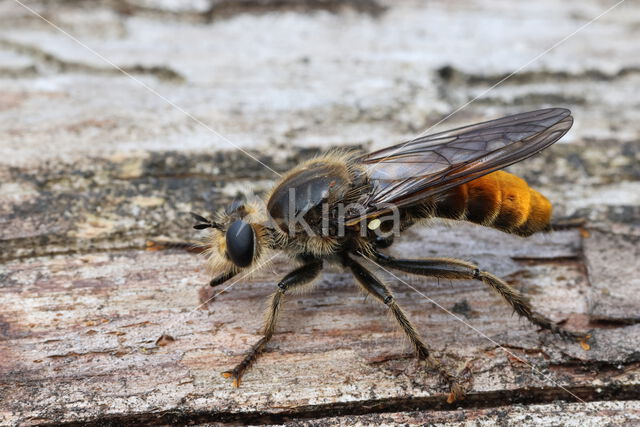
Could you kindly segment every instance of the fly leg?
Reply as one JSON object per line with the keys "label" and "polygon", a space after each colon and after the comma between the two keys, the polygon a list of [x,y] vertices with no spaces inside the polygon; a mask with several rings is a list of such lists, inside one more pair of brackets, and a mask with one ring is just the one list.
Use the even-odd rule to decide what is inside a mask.
{"label": "fly leg", "polygon": [[179,249],[187,251],[193,253],[199,254],[205,251],[206,247],[198,243],[189,242],[185,241],[175,241],[153,240],[149,240],[145,243],[147,251],[156,251],[172,249]]}
{"label": "fly leg", "polygon": [[272,294],[263,332],[264,336],[255,344],[251,348],[244,358],[233,370],[227,371],[222,374],[225,378],[233,378],[233,386],[239,387],[242,377],[245,372],[256,360],[272,337],[274,333],[278,317],[283,301],[284,296],[287,291],[309,283],[317,276],[322,267],[322,261],[315,260],[302,266],[287,274],[277,285],[278,289]]}
{"label": "fly leg", "polygon": [[224,283],[232,278],[238,274],[237,272],[226,272],[217,276],[210,280],[209,285],[211,287],[215,287],[220,285]]}
{"label": "fly leg", "polygon": [[534,311],[529,301],[523,294],[492,274],[481,270],[475,265],[461,260],[444,258],[429,258],[412,260],[406,259],[396,259],[381,253],[376,253],[377,262],[384,266],[392,268],[409,273],[431,277],[455,279],[472,279],[481,281],[493,289],[521,316],[525,317],[533,324],[566,338],[577,338],[581,340],[587,338],[584,334],[568,331],[545,316]]}
{"label": "fly leg", "polygon": [[364,267],[349,257],[345,255],[343,263],[348,266],[362,288],[386,305],[414,347],[418,359],[426,361],[427,365],[431,368],[437,371],[440,376],[450,388],[450,394],[448,400],[450,402],[464,398],[465,392],[464,387],[456,381],[455,377],[447,372],[438,360],[432,357],[428,349],[400,306],[397,303],[391,292],[383,283]]}

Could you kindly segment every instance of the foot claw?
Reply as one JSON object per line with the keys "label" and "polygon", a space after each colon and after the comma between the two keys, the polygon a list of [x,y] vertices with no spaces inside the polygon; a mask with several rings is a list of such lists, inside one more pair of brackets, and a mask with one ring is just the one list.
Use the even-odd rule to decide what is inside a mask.
{"label": "foot claw", "polygon": [[586,351],[590,350],[591,346],[587,341],[593,337],[592,332],[585,333],[583,332],[578,332],[568,331],[559,328],[558,334],[566,340],[575,340],[579,342],[582,349]]}
{"label": "foot claw", "polygon": [[453,386],[451,390],[447,396],[447,404],[451,404],[459,400],[460,400],[464,399],[465,393],[464,395],[464,391],[459,390],[458,391],[456,386]]}
{"label": "foot claw", "polygon": [[235,370],[230,370],[232,371],[226,371],[221,373],[221,375],[225,378],[233,378],[233,379],[232,383],[233,387],[237,388],[240,386],[241,382],[241,378],[242,376],[238,374]]}
{"label": "foot claw", "polygon": [[451,404],[457,401],[463,400],[466,396],[466,388],[460,383],[455,380],[450,385],[450,391],[447,397],[447,403]]}
{"label": "foot claw", "polygon": [[582,335],[579,339],[580,344],[583,349],[583,350],[587,351],[590,350],[591,346],[590,345],[587,341],[592,337],[592,334],[591,333],[587,333],[589,334]]}
{"label": "foot claw", "polygon": [[465,398],[467,389],[470,387],[471,378],[470,363],[467,363],[463,369],[457,375],[453,375],[447,372],[439,361],[431,356],[425,360],[428,368],[438,373],[442,381],[447,384],[449,388],[449,392],[447,396],[447,403],[451,404],[457,401],[463,400]]}
{"label": "foot claw", "polygon": [[166,248],[165,245],[160,242],[152,240],[147,240],[145,243],[145,250],[150,251],[157,251],[162,250]]}

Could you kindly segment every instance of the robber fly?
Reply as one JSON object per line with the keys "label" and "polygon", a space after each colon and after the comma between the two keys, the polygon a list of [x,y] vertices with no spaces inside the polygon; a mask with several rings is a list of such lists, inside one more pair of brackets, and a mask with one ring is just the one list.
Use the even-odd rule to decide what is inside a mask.
{"label": "robber fly", "polygon": [[430,354],[429,350],[386,285],[360,263],[365,257],[382,267],[428,277],[478,280],[493,288],[519,314],[535,325],[565,337],[582,337],[576,333],[567,331],[533,309],[526,297],[499,278],[466,261],[444,258],[397,259],[380,251],[391,245],[396,234],[423,220],[435,217],[468,221],[522,236],[549,230],[552,208],[550,202],[521,179],[500,169],[534,155],[560,139],[572,126],[573,120],[568,109],[553,108],[518,114],[422,137],[368,154],[334,152],[310,160],[289,171],[267,196],[265,205],[237,202],[219,212],[213,221],[192,213],[198,223],[193,228],[212,230],[205,243],[209,267],[219,275],[211,280],[210,286],[218,286],[245,270],[257,265],[267,251],[283,250],[301,264],[280,281],[271,297],[262,337],[235,368],[222,374],[239,386],[244,373],[259,356],[273,335],[285,294],[293,289],[309,284],[319,275],[324,263],[340,264],[350,271],[363,290],[385,304],[412,344],[418,357],[440,373],[450,386],[450,401],[463,397],[464,389]]}

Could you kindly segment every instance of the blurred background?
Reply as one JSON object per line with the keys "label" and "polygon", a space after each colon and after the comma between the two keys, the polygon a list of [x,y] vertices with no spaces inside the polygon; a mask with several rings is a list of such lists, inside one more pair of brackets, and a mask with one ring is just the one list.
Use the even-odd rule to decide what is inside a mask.
{"label": "blurred background", "polygon": [[[455,256],[474,261],[524,290],[544,312],[579,329],[598,327],[602,345],[590,352],[539,338],[525,322],[519,322],[479,283],[466,283],[463,289],[423,280],[418,283],[446,307],[466,317],[495,340],[543,364],[559,365],[557,381],[596,399],[614,396],[637,402],[638,375],[640,218],[640,9],[637,0],[524,1],[435,0],[0,0],[0,359],[0,382],[13,388],[0,410],[6,422],[104,420],[132,412],[156,414],[160,410],[215,414],[219,411],[274,411],[319,403],[354,402],[354,414],[367,402],[376,400],[430,404],[436,380],[404,374],[405,357],[380,308],[364,305],[347,275],[335,272],[320,281],[320,291],[296,303],[307,307],[286,313],[297,334],[280,334],[273,352],[237,392],[217,375],[259,337],[260,313],[275,276],[271,270],[206,308],[211,296],[201,258],[168,250],[160,254],[143,250],[149,238],[195,239],[189,210],[208,215],[241,193],[267,191],[279,174],[315,154],[336,147],[371,150],[444,129],[544,107],[569,107],[576,121],[569,133],[549,149],[510,168],[553,201],[559,231],[526,240],[472,225],[412,230],[398,246],[399,253]],[[409,290],[397,292],[440,352],[450,348],[456,361],[477,358],[478,390],[491,390],[481,407],[502,405],[516,383],[525,402],[548,402],[568,396],[541,376],[534,382],[530,368],[489,349],[484,338],[421,301]],[[583,409],[553,407],[552,423]],[[166,332],[177,339],[169,345],[155,341]],[[279,276],[287,271],[288,262],[280,260],[274,268]],[[590,366],[590,377],[574,368],[579,362]],[[292,353],[283,353],[276,347],[287,341]],[[192,313],[189,323],[176,314]],[[270,396],[284,386],[278,401]]]}

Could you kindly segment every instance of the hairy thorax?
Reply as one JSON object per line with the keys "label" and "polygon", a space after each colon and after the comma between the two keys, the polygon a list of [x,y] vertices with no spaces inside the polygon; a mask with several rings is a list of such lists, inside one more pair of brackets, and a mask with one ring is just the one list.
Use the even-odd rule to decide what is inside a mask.
{"label": "hairy thorax", "polygon": [[307,161],[291,171],[272,191],[267,202],[267,210],[276,232],[282,239],[287,240],[305,252],[317,255],[327,255],[353,238],[354,230],[344,225],[345,210],[350,208],[350,204],[356,200],[364,187],[362,172],[353,166],[350,154],[340,153],[334,153]]}

